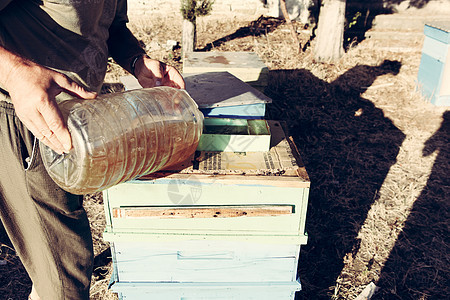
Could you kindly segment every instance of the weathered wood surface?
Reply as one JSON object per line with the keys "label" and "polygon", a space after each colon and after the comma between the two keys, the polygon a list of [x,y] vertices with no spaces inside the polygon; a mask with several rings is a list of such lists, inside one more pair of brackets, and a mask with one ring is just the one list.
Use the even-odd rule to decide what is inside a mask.
{"label": "weathered wood surface", "polygon": [[252,52],[196,52],[186,53],[184,62],[183,63],[183,74],[196,73],[221,72],[229,72],[241,80],[255,86],[263,86],[267,85],[268,75],[269,70],[262,60],[256,53]]}
{"label": "weathered wood surface", "polygon": [[165,207],[127,208],[113,208],[113,218],[158,218],[162,219],[166,218],[170,219],[175,218],[225,218],[248,217],[258,217],[273,216],[291,214],[292,212],[292,206],[271,206],[266,205],[262,206],[232,206],[224,207],[220,206],[214,207],[175,207],[177,208]]}
{"label": "weathered wood surface", "polygon": [[151,180],[164,178],[169,179],[178,179],[182,180],[194,175],[199,182],[207,183],[213,181],[219,180],[224,184],[240,184],[244,185],[261,184],[268,186],[297,187],[310,187],[310,181],[303,163],[292,139],[286,136],[281,123],[277,121],[268,121],[271,134],[270,141],[270,150],[266,152],[248,152],[244,153],[224,152],[216,152],[200,151],[179,165],[171,166],[164,170],[140,177],[139,181]]}
{"label": "weathered wood surface", "polygon": [[286,244],[291,245],[295,244],[300,245],[306,245],[308,238],[307,234],[302,235],[289,233],[274,233],[270,234],[257,232],[242,232],[238,234],[229,231],[220,233],[208,231],[190,230],[186,230],[182,231],[176,230],[144,231],[138,232],[127,230],[120,230],[120,229],[113,231],[107,226],[107,228],[103,235],[104,240],[111,242],[135,242],[136,240],[143,241],[150,243],[159,243],[187,241],[219,241],[223,242],[228,241],[252,243],[257,243],[265,245],[277,245]]}

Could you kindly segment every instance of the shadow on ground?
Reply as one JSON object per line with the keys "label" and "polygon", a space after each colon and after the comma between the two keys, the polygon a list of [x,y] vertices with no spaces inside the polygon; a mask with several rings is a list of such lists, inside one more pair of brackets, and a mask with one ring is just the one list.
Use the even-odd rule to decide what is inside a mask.
{"label": "shadow on ground", "polygon": [[307,70],[290,70],[270,71],[269,82],[266,94],[274,100],[268,111],[268,118],[286,121],[303,159],[311,181],[311,187],[306,226],[309,237],[308,245],[302,247],[299,263],[299,275],[304,289],[297,294],[297,299],[329,299],[333,291],[336,280],[343,267],[343,258],[348,253],[357,253],[360,243],[357,237],[359,231],[373,202],[378,199],[378,192],[390,168],[396,161],[396,157],[405,136],[373,103],[361,97],[362,93],[371,85],[378,76],[386,74],[398,74],[401,65],[398,61],[386,61],[378,66],[356,66],[331,83],[320,80]]}
{"label": "shadow on ground", "polygon": [[[11,300],[27,299],[28,295],[31,290],[32,283],[27,273],[15,251],[10,240],[0,221],[0,299]],[[108,272],[108,267],[111,262],[111,251],[109,247],[94,257],[93,275],[98,280],[105,279]]]}
{"label": "shadow on ground", "polygon": [[374,0],[370,1],[364,0],[346,0],[346,29],[344,35],[344,47],[347,48],[349,44],[358,43],[365,39],[365,33],[373,27],[375,18],[377,15],[384,14],[392,14],[397,11],[396,7],[403,3],[407,3],[409,8],[416,8],[420,9],[426,6],[430,0]]}
{"label": "shadow on ground", "polygon": [[269,17],[261,16],[256,20],[251,22],[248,26],[242,27],[237,30],[233,33],[216,40],[208,44],[204,47],[196,50],[202,52],[209,51],[216,47],[218,47],[228,41],[249,36],[258,36],[269,33],[273,31],[280,25],[284,23],[284,19]]}
{"label": "shadow on ground", "polygon": [[31,290],[31,281],[20,260],[16,254],[3,226],[0,221],[0,299],[14,300],[27,299],[28,295]]}
{"label": "shadow on ground", "polygon": [[425,157],[438,151],[432,170],[425,187],[415,202],[409,216],[383,269],[378,285],[384,288],[372,299],[400,299],[405,300],[412,299],[444,299],[450,295],[450,288],[449,276],[450,263],[448,253],[450,253],[449,224],[450,215],[448,202],[450,198],[450,178],[449,174],[450,166],[450,110],[444,113],[441,128],[424,144],[423,153]]}

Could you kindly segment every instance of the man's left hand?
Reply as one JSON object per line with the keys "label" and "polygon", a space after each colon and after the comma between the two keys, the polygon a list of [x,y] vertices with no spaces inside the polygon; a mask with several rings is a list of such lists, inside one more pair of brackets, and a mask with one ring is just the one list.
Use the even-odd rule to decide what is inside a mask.
{"label": "man's left hand", "polygon": [[137,61],[135,68],[135,75],[142,87],[147,88],[158,86],[168,86],[176,88],[185,89],[185,83],[183,78],[179,72],[175,68],[157,60],[149,58],[149,57],[145,55]]}

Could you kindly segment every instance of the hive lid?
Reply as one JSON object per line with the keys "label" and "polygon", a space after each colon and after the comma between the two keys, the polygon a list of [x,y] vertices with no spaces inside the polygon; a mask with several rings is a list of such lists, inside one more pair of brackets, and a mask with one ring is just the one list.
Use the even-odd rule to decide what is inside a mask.
{"label": "hive lid", "polygon": [[450,21],[433,21],[431,22],[427,22],[425,25],[424,31],[425,35],[433,38],[447,44],[450,43]]}
{"label": "hive lid", "polygon": [[243,105],[272,103],[272,100],[261,92],[226,71],[222,71],[220,72],[194,73],[188,74],[183,74],[186,84],[186,89],[193,99],[196,101],[200,108],[208,108]]}
{"label": "hive lid", "polygon": [[250,70],[254,69],[263,70],[267,70],[267,67],[259,56],[254,52],[247,52],[243,51],[233,52],[223,52],[213,51],[211,52],[192,52],[186,53],[183,65],[183,71],[191,69],[208,69],[213,68],[217,70],[220,68],[227,69],[235,69]]}
{"label": "hive lid", "polygon": [[450,32],[450,21],[430,21],[432,22],[427,22],[426,25],[439,29],[443,31]]}
{"label": "hive lid", "polygon": [[[200,108],[208,108],[232,106],[272,103],[272,100],[261,92],[226,71],[219,72],[196,73],[188,74],[183,74],[186,84],[187,91]],[[134,76],[128,75],[119,78],[124,85],[126,90],[129,90],[142,88]]]}
{"label": "hive lid", "polygon": [[225,175],[222,179],[237,180],[251,180],[262,181],[272,179],[272,180],[285,181],[302,184],[308,187],[310,182],[308,175],[294,143],[285,133],[280,122],[268,120],[271,134],[270,147],[270,151],[254,152],[225,152],[197,151],[187,160],[179,165],[171,166],[164,170],[144,176],[139,178],[139,180],[150,180],[163,177],[184,177],[193,175],[208,178],[212,175]]}

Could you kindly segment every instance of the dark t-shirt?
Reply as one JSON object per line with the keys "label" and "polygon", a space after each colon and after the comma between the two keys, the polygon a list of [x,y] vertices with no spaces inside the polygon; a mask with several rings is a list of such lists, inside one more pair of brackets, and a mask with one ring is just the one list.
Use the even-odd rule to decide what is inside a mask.
{"label": "dark t-shirt", "polygon": [[[13,52],[47,67],[54,69],[63,73],[88,89],[99,92],[106,72],[108,53],[107,41],[109,36],[109,28],[113,22],[126,22],[126,0],[0,0],[0,45]],[[10,101],[5,94],[0,93],[0,100]],[[69,96],[61,93],[56,100],[60,101]]]}

